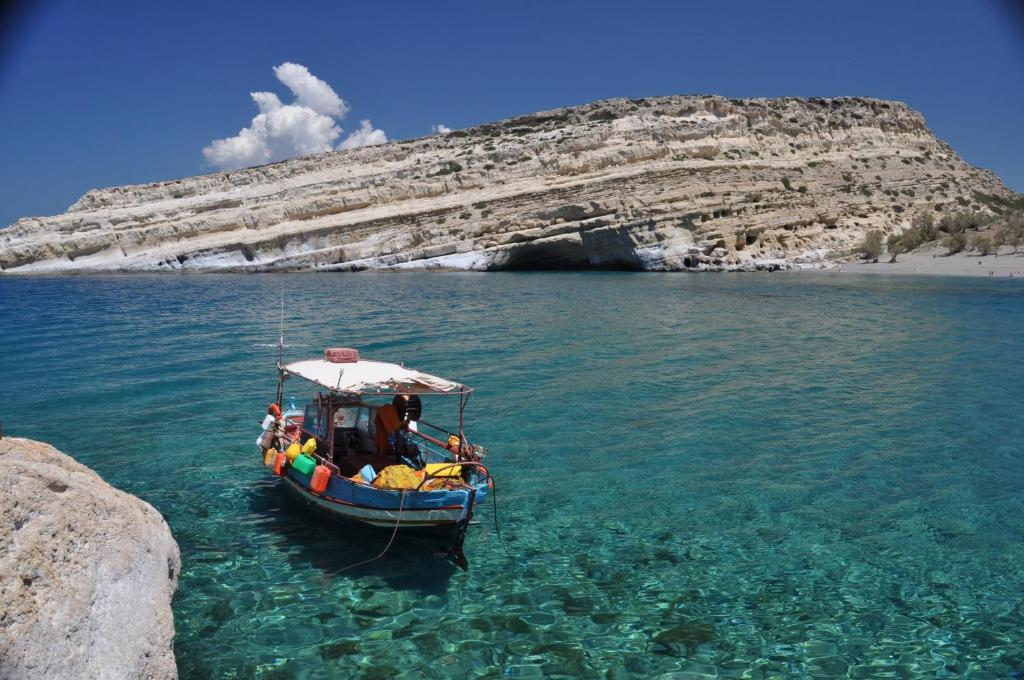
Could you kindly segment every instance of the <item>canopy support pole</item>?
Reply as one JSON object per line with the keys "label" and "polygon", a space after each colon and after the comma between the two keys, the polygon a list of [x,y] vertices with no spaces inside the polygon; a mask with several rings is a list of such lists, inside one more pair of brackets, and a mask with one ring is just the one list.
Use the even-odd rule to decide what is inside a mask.
{"label": "canopy support pole", "polygon": [[283,369],[281,362],[279,360],[278,367],[279,376],[276,394],[276,403],[283,409],[282,401],[283,397],[283,384],[286,377],[286,373]]}
{"label": "canopy support pole", "polygon": [[459,455],[461,456],[466,445],[465,443],[464,424],[464,412],[469,398],[470,392],[460,392],[459,399],[460,397],[459,422],[458,426],[459,442]]}

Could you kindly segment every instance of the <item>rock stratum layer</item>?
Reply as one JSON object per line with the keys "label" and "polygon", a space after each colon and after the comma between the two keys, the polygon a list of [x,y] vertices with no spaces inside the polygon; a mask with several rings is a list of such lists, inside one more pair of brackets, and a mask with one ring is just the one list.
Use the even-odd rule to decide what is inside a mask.
{"label": "rock stratum layer", "polygon": [[294,159],[276,164],[171,181],[90,191],[60,216],[22,219],[0,234],[0,267],[4,273],[177,270],[353,270],[403,268],[516,269],[555,268],[610,268],[656,270],[758,269],[820,264],[841,256],[869,230],[899,231],[919,211],[986,210],[986,200],[1014,196],[992,173],[969,166],[930,132],[922,115],[901,103],[864,98],[804,99],[730,99],[714,96],[674,96],[634,100],[618,99],[533,114],[446,134]]}
{"label": "rock stratum layer", "polygon": [[0,675],[4,679],[161,679],[177,677],[173,647],[174,628],[171,603],[180,570],[179,550],[163,518],[151,505],[110,486],[91,470],[48,445],[24,439],[3,438],[0,442]]}

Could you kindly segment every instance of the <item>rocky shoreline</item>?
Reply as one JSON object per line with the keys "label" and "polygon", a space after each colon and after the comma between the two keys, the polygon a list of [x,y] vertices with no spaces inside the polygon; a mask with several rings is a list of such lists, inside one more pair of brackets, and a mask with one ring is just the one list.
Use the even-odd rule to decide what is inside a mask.
{"label": "rocky shoreline", "polygon": [[178,677],[173,650],[174,626],[170,602],[176,590],[181,566],[178,547],[160,513],[146,502],[110,486],[93,471],[49,445],[26,439],[0,438],[0,618],[0,677],[7,679],[166,679]]}
{"label": "rocky shoreline", "polygon": [[171,181],[90,191],[60,216],[23,219],[0,233],[0,274],[172,271],[345,271],[405,269],[515,270],[520,269],[617,269],[659,271],[731,271],[822,267],[844,257],[870,230],[900,231],[921,211],[989,210],[993,202],[1016,197],[992,173],[972,167],[930,132],[922,115],[899,102],[856,97],[743,99],[693,95],[604,101],[531,114],[446,134],[300,158],[274,164]]}

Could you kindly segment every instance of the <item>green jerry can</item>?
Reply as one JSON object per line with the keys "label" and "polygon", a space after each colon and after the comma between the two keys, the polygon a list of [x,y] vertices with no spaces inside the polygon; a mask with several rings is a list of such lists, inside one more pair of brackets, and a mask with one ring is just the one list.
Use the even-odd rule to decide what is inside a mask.
{"label": "green jerry can", "polygon": [[294,470],[304,475],[310,475],[317,465],[316,461],[313,457],[303,454],[295,458],[295,459],[291,466]]}

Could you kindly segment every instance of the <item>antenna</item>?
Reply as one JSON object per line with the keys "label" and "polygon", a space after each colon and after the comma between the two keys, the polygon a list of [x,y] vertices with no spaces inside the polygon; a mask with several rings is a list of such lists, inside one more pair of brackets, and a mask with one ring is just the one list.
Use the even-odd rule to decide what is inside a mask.
{"label": "antenna", "polygon": [[283,338],[284,314],[284,291],[282,287],[281,293],[280,310],[279,337],[278,348],[278,364],[283,366],[283,351],[284,347]]}
{"label": "antenna", "polygon": [[279,406],[282,402],[283,396],[284,369],[283,371],[283,351],[284,347],[283,338],[284,316],[284,289],[282,285],[281,293],[280,316],[277,366],[278,372],[278,382],[276,396],[276,402]]}

